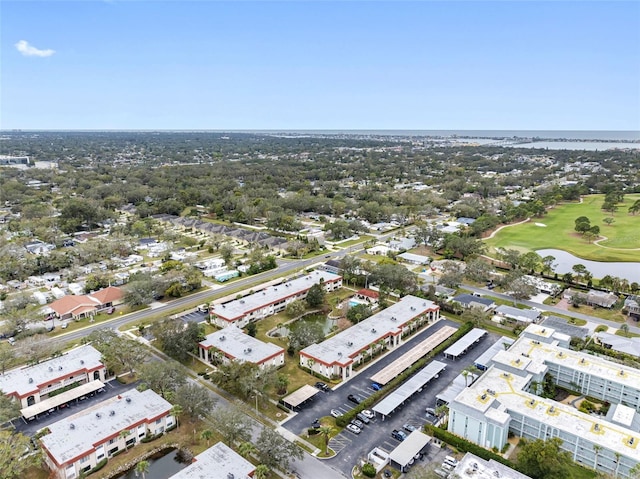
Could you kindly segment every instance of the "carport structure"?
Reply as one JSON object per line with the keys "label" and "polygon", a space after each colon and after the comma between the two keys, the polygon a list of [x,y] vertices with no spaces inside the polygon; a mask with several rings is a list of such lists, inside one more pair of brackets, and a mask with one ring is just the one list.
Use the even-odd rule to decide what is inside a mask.
{"label": "carport structure", "polygon": [[445,357],[453,359],[458,359],[463,354],[467,352],[470,348],[487,334],[487,331],[479,328],[474,328],[446,350],[444,352]]}
{"label": "carport structure", "polygon": [[419,455],[432,439],[431,437],[419,431],[414,431],[390,453],[389,458],[391,462],[397,464],[402,472],[406,472],[407,468],[416,460]]}
{"label": "carport structure", "polygon": [[21,413],[24,419],[30,420],[43,413],[86,395],[94,392],[104,387],[104,384],[99,380],[95,380],[88,383],[80,385],[76,387],[22,409],[21,408]]}
{"label": "carport structure", "polygon": [[304,385],[298,389],[281,400],[282,404],[289,408],[292,411],[307,401],[320,392],[317,388],[309,385]]}
{"label": "carport structure", "polygon": [[408,368],[421,358],[426,355],[456,332],[457,328],[450,326],[444,326],[433,334],[403,355],[371,377],[372,381],[381,385],[386,385],[389,381],[397,376]]}
{"label": "carport structure", "polygon": [[425,385],[437,376],[447,365],[439,361],[433,361],[421,370],[390,394],[372,408],[377,413],[381,414],[384,418],[390,414],[414,394],[424,387]]}

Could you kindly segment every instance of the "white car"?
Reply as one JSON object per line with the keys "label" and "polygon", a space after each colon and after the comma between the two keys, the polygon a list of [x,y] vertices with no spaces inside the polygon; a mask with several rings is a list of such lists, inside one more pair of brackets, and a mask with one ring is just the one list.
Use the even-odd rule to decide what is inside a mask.
{"label": "white car", "polygon": [[375,415],[371,410],[367,409],[363,410],[360,412],[366,417],[370,419],[372,419],[376,416]]}
{"label": "white car", "polygon": [[331,415],[336,418],[340,417],[342,415],[341,412],[335,409],[332,409],[330,412]]}
{"label": "white car", "polygon": [[361,429],[355,425],[350,423],[351,424],[347,424],[346,429],[347,429],[355,434],[359,434],[361,433]]}

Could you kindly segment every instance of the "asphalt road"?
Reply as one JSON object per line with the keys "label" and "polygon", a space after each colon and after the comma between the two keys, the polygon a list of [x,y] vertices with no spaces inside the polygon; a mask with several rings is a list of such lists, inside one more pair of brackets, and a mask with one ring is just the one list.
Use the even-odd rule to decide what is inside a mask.
{"label": "asphalt road", "polygon": [[[489,333],[462,358],[456,361],[439,356],[434,359],[447,364],[447,368],[425,388],[383,421],[380,417],[373,419],[364,429],[362,433],[357,435],[345,429],[330,441],[330,447],[338,453],[336,457],[324,461],[348,477],[354,464],[361,458],[365,458],[375,446],[391,452],[400,442],[390,436],[393,429],[402,429],[405,423],[419,428],[435,418],[426,415],[425,407],[435,408],[435,397],[458,375],[490,346],[498,340],[499,336]],[[442,320],[422,331],[398,348],[392,351],[346,382],[339,385],[332,391],[318,393],[311,402],[303,406],[300,412],[284,424],[285,428],[297,435],[302,435],[315,419],[330,415],[330,409],[336,409],[343,413],[353,408],[354,404],[347,400],[347,396],[352,394],[361,400],[371,395],[374,391],[371,387],[371,376],[395,360],[434,332],[446,325],[458,327],[458,324],[447,320]]]}
{"label": "asphalt road", "polygon": [[[518,303],[529,307],[548,312],[558,314],[588,321],[594,323],[609,326],[617,329],[622,324],[617,322],[603,319],[581,313],[574,309],[567,310],[548,305],[527,300],[519,300]],[[489,296],[509,301],[513,301],[513,297],[508,295],[484,288],[480,288],[462,283],[461,287],[470,291],[478,293],[484,296]],[[640,334],[640,327],[629,324],[629,331],[635,333]]]}

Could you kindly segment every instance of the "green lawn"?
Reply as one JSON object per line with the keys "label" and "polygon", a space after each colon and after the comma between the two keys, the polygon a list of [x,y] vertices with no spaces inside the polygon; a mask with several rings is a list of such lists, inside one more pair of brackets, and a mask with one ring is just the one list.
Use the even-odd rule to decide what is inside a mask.
{"label": "green lawn", "polygon": [[[551,210],[543,218],[534,218],[525,224],[504,228],[492,238],[484,241],[493,253],[497,247],[515,249],[525,252],[542,249],[562,249],[584,259],[599,261],[637,261],[640,251],[640,235],[636,234],[640,226],[640,215],[631,215],[627,213],[628,208],[639,198],[639,194],[625,195],[625,201],[614,215],[615,222],[609,227],[602,220],[610,215],[601,210],[605,195],[592,195],[584,197],[582,203],[573,203],[561,205]],[[575,219],[581,216],[589,217],[592,225],[599,225],[601,235],[608,238],[597,243],[589,243],[574,231]],[[546,225],[546,227],[535,226],[537,222]]]}

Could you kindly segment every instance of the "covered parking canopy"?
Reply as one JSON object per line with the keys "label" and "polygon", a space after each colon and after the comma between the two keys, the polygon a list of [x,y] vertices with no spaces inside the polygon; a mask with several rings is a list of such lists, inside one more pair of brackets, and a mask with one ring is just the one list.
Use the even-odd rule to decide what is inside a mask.
{"label": "covered parking canopy", "polygon": [[429,353],[436,347],[454,334],[457,328],[449,326],[444,326],[433,334],[403,355],[371,377],[371,380],[381,385],[385,385],[391,380],[407,369],[417,361]]}
{"label": "covered parking canopy", "polygon": [[404,473],[406,468],[406,467],[413,463],[417,455],[428,445],[432,438],[429,436],[419,431],[414,431],[390,453],[389,457],[391,461],[396,463]]}
{"label": "covered parking canopy", "polygon": [[444,355],[451,358],[456,359],[461,355],[468,351],[473,344],[477,342],[483,337],[487,334],[487,331],[479,328],[474,328],[451,346],[444,351]]}
{"label": "covered parking canopy", "polygon": [[438,375],[441,371],[445,369],[446,364],[438,361],[433,361],[421,370],[390,394],[372,408],[375,412],[380,413],[383,417],[388,415],[430,381]]}
{"label": "covered parking canopy", "polygon": [[319,391],[318,389],[312,386],[308,385],[304,385],[298,389],[281,400],[283,404],[287,407],[292,410],[311,398],[316,395]]}
{"label": "covered parking canopy", "polygon": [[25,408],[21,409],[22,416],[26,419],[32,418],[49,410],[98,390],[99,389],[104,387],[104,384],[98,380],[94,380],[71,389],[49,398],[34,404]]}

